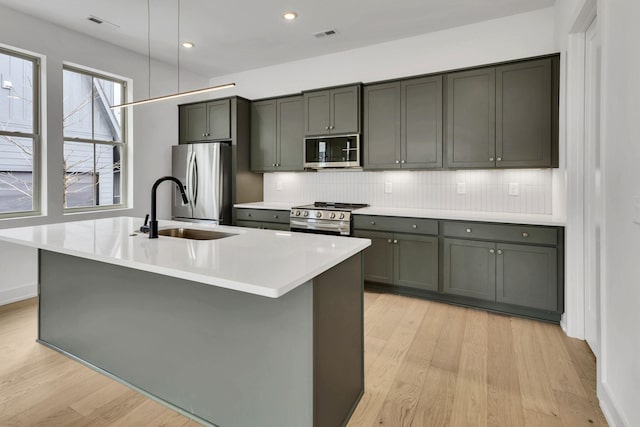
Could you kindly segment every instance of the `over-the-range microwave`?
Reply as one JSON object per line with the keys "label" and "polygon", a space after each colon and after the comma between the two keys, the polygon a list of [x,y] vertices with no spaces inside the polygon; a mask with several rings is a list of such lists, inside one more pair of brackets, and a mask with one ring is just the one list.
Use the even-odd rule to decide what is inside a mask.
{"label": "over-the-range microwave", "polygon": [[304,138],[304,167],[316,169],[323,168],[361,168],[360,147],[360,135],[355,134],[353,135],[310,137]]}

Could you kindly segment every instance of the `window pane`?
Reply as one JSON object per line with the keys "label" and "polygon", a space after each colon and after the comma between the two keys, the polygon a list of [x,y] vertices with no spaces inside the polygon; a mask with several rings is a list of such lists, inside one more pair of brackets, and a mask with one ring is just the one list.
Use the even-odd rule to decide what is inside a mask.
{"label": "window pane", "polygon": [[27,60],[0,53],[0,131],[22,132],[31,134],[34,133],[33,106],[33,96],[34,92],[33,75],[34,65],[32,61]]}
{"label": "window pane", "polygon": [[0,135],[0,213],[30,211],[34,209],[33,204],[33,140],[30,138],[19,138]]}
{"label": "window pane", "polygon": [[121,147],[104,144],[65,142],[64,147],[65,183],[65,207],[69,208],[78,207],[107,206],[121,203]]}
{"label": "window pane", "polygon": [[122,125],[121,121],[122,109],[111,110],[110,106],[122,103],[122,84],[108,80],[93,78],[94,88],[94,139],[105,141],[113,141],[122,142]]}
{"label": "window pane", "polygon": [[92,104],[91,100],[92,92],[92,80],[91,76],[67,70],[63,70],[63,112],[64,116],[63,120],[64,136],[92,139],[93,135],[92,130]]}

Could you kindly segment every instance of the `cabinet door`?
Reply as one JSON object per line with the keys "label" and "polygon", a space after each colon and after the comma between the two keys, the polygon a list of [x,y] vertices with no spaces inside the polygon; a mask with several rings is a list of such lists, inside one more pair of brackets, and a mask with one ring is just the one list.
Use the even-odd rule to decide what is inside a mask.
{"label": "cabinet door", "polygon": [[393,283],[394,246],[393,241],[393,234],[390,233],[361,231],[355,230],[355,237],[361,237],[371,239],[372,245],[364,250],[364,279],[373,282],[389,284]]}
{"label": "cabinet door", "polygon": [[363,143],[364,155],[364,169],[393,169],[401,167],[399,161],[401,157],[400,148],[400,83],[391,83],[368,86],[364,88],[364,139]]}
{"label": "cabinet door", "polygon": [[447,82],[447,137],[447,163],[449,167],[474,168],[495,167],[495,68],[489,68],[449,74],[446,78]]}
{"label": "cabinet door", "polygon": [[394,238],[395,253],[394,272],[394,279],[396,285],[422,289],[434,291],[438,291],[438,238],[430,236],[408,235],[396,234]]}
{"label": "cabinet door", "polygon": [[207,104],[208,132],[207,139],[211,140],[228,139],[231,137],[230,130],[230,99],[224,99],[224,100],[209,102]]}
{"label": "cabinet door", "polygon": [[278,117],[278,135],[277,156],[278,170],[285,171],[303,171],[303,149],[304,129],[302,96],[277,99]]}
{"label": "cabinet door", "polygon": [[354,134],[360,132],[360,86],[351,86],[330,90],[330,101],[330,133],[350,133]]}
{"label": "cabinet door", "polygon": [[272,171],[276,169],[276,165],[277,115],[276,99],[251,103],[251,170],[255,172]]}
{"label": "cabinet door", "polygon": [[495,300],[496,292],[496,283],[495,278],[496,266],[495,243],[491,242],[451,239],[444,239],[444,293],[453,294],[488,300]]}
{"label": "cabinet door", "polygon": [[402,121],[401,125],[402,167],[415,169],[430,168],[442,168],[442,76],[435,76],[406,81],[402,81],[401,88],[402,98],[401,111]]}
{"label": "cabinet door", "polygon": [[326,135],[329,133],[330,117],[330,90],[325,91],[309,92],[303,94],[304,104],[304,111],[305,135]]}
{"label": "cabinet door", "polygon": [[552,59],[539,60],[496,67],[496,167],[550,167],[552,146],[551,124],[552,110],[551,100],[552,94]]}
{"label": "cabinet door", "polygon": [[207,139],[207,113],[206,104],[201,104],[189,105],[182,107],[184,122],[180,125],[184,126],[185,138],[184,142],[189,142],[202,141]]}
{"label": "cabinet door", "polygon": [[496,283],[497,301],[548,310],[557,311],[557,248],[498,243],[497,248],[497,279]]}

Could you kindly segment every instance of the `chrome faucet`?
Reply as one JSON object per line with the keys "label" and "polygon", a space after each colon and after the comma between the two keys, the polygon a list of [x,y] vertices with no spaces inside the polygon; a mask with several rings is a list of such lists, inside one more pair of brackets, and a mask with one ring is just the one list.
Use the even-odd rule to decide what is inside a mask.
{"label": "chrome faucet", "polygon": [[158,222],[156,218],[156,191],[159,184],[167,180],[175,182],[181,194],[184,204],[188,204],[188,199],[186,195],[184,187],[180,180],[174,177],[170,176],[166,176],[160,178],[153,184],[151,192],[151,209],[149,227],[149,239],[158,238]]}

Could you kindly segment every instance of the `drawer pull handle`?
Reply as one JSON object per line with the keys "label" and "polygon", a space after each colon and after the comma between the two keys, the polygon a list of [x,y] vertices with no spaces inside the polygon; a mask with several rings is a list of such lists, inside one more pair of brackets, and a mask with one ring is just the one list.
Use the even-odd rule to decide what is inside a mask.
{"label": "drawer pull handle", "polygon": [[498,255],[502,255],[503,253],[503,251],[501,250],[499,250],[497,251]]}
{"label": "drawer pull handle", "polygon": [[473,232],[472,231],[472,229],[470,228],[466,228],[466,232],[469,233]]}
{"label": "drawer pull handle", "polygon": [[398,243],[398,240],[394,240],[393,243],[396,244]]}
{"label": "drawer pull handle", "polygon": [[392,239],[388,239],[388,243],[392,243]]}
{"label": "drawer pull handle", "polygon": [[370,223],[371,225],[375,225],[375,221],[371,221]]}
{"label": "drawer pull handle", "polygon": [[493,253],[494,255],[495,251],[494,249],[490,249],[489,251],[492,255]]}
{"label": "drawer pull handle", "polygon": [[274,215],[274,217],[276,220],[279,216],[278,215]]}
{"label": "drawer pull handle", "polygon": [[248,217],[252,217],[252,214],[250,213],[247,214]]}
{"label": "drawer pull handle", "polygon": [[522,235],[522,237],[526,238],[529,237],[529,233],[527,232],[523,232]]}
{"label": "drawer pull handle", "polygon": [[412,227],[413,229],[417,229],[417,225],[415,224],[413,224]]}

